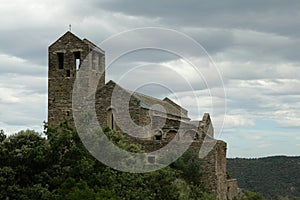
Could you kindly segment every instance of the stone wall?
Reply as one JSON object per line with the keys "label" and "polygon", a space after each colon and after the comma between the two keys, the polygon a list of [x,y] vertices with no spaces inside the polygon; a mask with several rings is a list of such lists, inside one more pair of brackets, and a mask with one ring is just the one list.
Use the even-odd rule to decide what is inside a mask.
{"label": "stone wall", "polygon": [[[76,66],[76,58],[79,59],[80,66],[90,66],[90,63],[95,63],[94,65],[95,69],[91,70],[86,80],[82,79],[82,85],[87,86],[85,87],[96,85],[99,87],[104,84],[105,80],[105,56],[104,51],[95,49],[94,47],[80,39],[70,32],[67,32],[49,47],[48,52],[48,86],[48,124],[51,126],[58,127],[60,123],[66,120],[73,123],[72,102],[72,98],[73,86],[78,70]],[[97,78],[99,76],[100,81],[96,83],[93,78]],[[93,51],[93,55],[89,53]],[[99,55],[98,59],[95,55]],[[97,64],[94,60],[98,60]]]}
{"label": "stone wall", "polygon": [[227,181],[227,199],[229,200],[233,200],[235,196],[236,198],[238,195],[238,184],[236,179],[230,179],[228,180]]}
{"label": "stone wall", "polygon": [[215,168],[216,166],[217,187],[217,192],[219,199],[226,199],[227,197],[227,183],[226,164],[226,154],[227,144],[223,141],[218,140],[216,146],[216,152],[215,150],[216,156],[216,163]]}
{"label": "stone wall", "polygon": [[[202,176],[199,177],[212,192],[215,193],[219,200],[232,199],[237,193],[237,182],[232,180],[226,181],[226,143],[222,141],[217,141],[213,139],[214,135],[214,129],[209,114],[205,113],[201,121],[190,121],[187,115],[187,111],[168,99],[164,99],[164,103],[167,102],[176,107],[179,112],[184,113],[185,117],[181,118],[178,114],[167,113],[167,114],[160,113],[157,110],[153,112],[148,109],[141,106],[140,100],[130,93],[131,92],[120,87],[111,81],[105,84],[105,53],[87,40],[81,40],[69,31],[49,47],[48,94],[48,122],[50,126],[56,127],[62,122],[67,120],[73,124],[72,101],[73,86],[76,77],[79,78],[78,71],[76,64],[76,58],[80,57],[81,71],[86,66],[90,67],[86,76],[80,78],[81,85],[92,89],[87,90],[80,94],[82,96],[95,97],[95,107],[98,120],[102,128],[109,127],[124,134],[128,143],[132,143],[139,144],[145,152],[151,152],[166,146],[171,139],[180,139],[184,134],[179,135],[178,130],[185,130],[189,134],[195,134],[194,140],[190,147],[194,151],[199,152],[204,143],[205,138],[210,137],[209,141],[213,147],[205,157],[200,159]],[[114,91],[116,91],[114,99],[115,105],[112,105],[111,97]],[[161,131],[162,137],[154,137],[158,130]],[[97,87],[97,93],[93,94],[93,87]],[[99,84],[93,80],[100,78]],[[124,102],[129,102],[126,106],[121,106]],[[128,123],[128,117],[132,119],[132,123]],[[140,128],[148,125],[148,129],[142,129]],[[161,128],[160,123],[166,122]],[[142,135],[143,139],[138,138]],[[122,124],[122,128],[118,127]]]}
{"label": "stone wall", "polygon": [[[209,114],[204,114],[202,121],[198,122],[200,126],[199,128],[193,124],[192,124],[187,121],[181,121],[180,119],[173,116],[167,115],[167,119],[158,115],[152,116],[152,122],[149,114],[149,110],[140,107],[140,103],[139,100],[131,96],[130,99],[129,106],[129,114],[135,125],[146,126],[151,125],[153,131],[161,129],[164,135],[159,140],[155,140],[155,132],[144,133],[150,137],[142,139],[138,137],[133,137],[139,133],[125,133],[125,137],[128,143],[140,145],[145,152],[152,152],[161,148],[168,144],[170,140],[177,136],[177,139],[184,136],[182,135],[178,137],[178,132],[179,128],[188,131],[194,130],[198,135],[198,136],[191,146],[194,151],[199,152],[205,137],[209,137],[213,147],[206,157],[200,159],[202,164],[201,167],[202,177],[199,177],[212,192],[216,194],[217,198],[221,200],[225,200],[227,197],[226,163],[226,142],[214,140],[212,137],[214,135],[212,123]],[[102,127],[108,126],[107,121],[107,112],[111,105],[111,96],[115,87],[119,87],[113,82],[109,82],[102,88],[98,92],[96,97],[97,101],[96,105],[97,115]],[[123,100],[129,98],[130,94],[127,90],[117,89],[116,103],[121,104]],[[115,114],[120,114],[120,112],[128,113],[126,110],[117,110],[122,108],[115,108],[112,106],[115,110]],[[119,127],[117,123],[114,129],[124,133]],[[157,125],[162,121],[166,123],[162,128]],[[126,116],[123,117],[127,121]],[[123,120],[122,116],[119,120]]]}
{"label": "stone wall", "polygon": [[[212,141],[212,145],[214,145],[213,149],[208,153],[208,155],[201,159],[201,169],[202,175],[201,179],[205,184],[208,188],[210,190],[218,196],[216,197],[220,200],[226,200],[227,196],[227,190],[226,169],[226,143],[222,141],[218,140],[219,141]],[[206,145],[210,145],[207,142]]]}
{"label": "stone wall", "polygon": [[[187,121],[183,121],[180,117],[169,114],[162,116],[154,111],[150,111],[140,106],[140,100],[132,95],[129,91],[122,88],[116,84],[112,81],[109,81],[106,85],[100,88],[99,89],[96,94],[96,104],[95,104],[98,121],[99,121],[102,128],[107,127],[113,127],[107,123],[108,119],[112,119],[108,114],[114,115],[115,124],[114,129],[120,132],[132,135],[133,136],[139,136],[141,131],[143,131],[143,138],[152,140],[154,135],[154,131],[160,130],[164,132],[164,134],[170,133],[174,134],[179,129],[184,129],[188,130],[193,129],[197,129],[194,131],[198,131],[197,127]],[[114,95],[114,98],[112,102],[112,95]]]}
{"label": "stone wall", "polygon": [[[133,132],[138,129],[133,128],[137,125],[140,124],[141,118],[140,116],[141,110],[139,106],[139,100],[131,96],[129,92],[123,89],[116,84],[112,81],[110,81],[98,90],[95,97],[96,100],[95,105],[97,117],[100,124],[102,128],[109,127],[111,128],[111,125],[107,123],[108,111],[111,110],[113,115],[115,125],[113,129],[120,132],[124,133],[125,130],[133,130]],[[124,105],[125,99],[128,99],[128,105]],[[112,95],[114,95],[113,105],[112,103]],[[132,119],[132,123],[129,122],[128,118]],[[146,115],[141,115],[145,117],[146,119]],[[132,134],[131,132],[127,134]]]}

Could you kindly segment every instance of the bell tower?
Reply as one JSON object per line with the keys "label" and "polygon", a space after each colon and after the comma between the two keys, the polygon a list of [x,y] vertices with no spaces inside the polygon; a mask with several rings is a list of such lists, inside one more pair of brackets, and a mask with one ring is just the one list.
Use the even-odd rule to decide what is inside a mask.
{"label": "bell tower", "polygon": [[75,83],[76,74],[82,65],[83,62],[88,63],[90,74],[92,76],[101,76],[98,84],[97,82],[97,88],[102,87],[105,83],[105,52],[91,42],[86,39],[82,40],[72,33],[68,31],[50,46],[48,50],[48,124],[53,127],[57,127],[66,120],[73,123],[72,102],[72,96],[74,81]]}

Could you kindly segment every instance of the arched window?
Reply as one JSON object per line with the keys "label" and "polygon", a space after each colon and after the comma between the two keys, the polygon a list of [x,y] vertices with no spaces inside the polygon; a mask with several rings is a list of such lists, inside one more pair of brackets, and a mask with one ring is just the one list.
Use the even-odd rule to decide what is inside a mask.
{"label": "arched window", "polygon": [[156,130],[154,136],[154,140],[162,140],[162,138],[163,134],[161,130]]}

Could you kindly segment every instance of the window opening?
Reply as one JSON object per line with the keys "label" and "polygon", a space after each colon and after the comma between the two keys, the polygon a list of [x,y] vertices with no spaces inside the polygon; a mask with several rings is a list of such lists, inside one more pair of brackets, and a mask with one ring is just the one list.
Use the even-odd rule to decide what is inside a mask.
{"label": "window opening", "polygon": [[57,53],[58,63],[58,65],[59,69],[63,69],[64,67],[64,53]]}
{"label": "window opening", "polygon": [[155,135],[155,140],[162,140],[162,135]]}
{"label": "window opening", "polygon": [[66,77],[70,77],[71,73],[70,74],[70,70],[66,70]]}
{"label": "window opening", "polygon": [[80,52],[74,52],[75,64],[75,69],[78,70],[80,69],[81,60],[80,59]]}

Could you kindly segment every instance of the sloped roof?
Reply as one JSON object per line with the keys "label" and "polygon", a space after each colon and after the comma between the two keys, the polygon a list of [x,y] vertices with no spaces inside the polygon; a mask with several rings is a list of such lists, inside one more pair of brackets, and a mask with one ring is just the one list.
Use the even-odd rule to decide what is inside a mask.
{"label": "sloped roof", "polygon": [[87,39],[85,37],[82,41],[87,44],[91,46],[92,48],[96,48],[95,49],[103,54],[104,54],[105,51],[100,48],[96,45]]}
{"label": "sloped roof", "polygon": [[82,40],[77,36],[71,32],[69,31],[68,31],[65,33],[54,42],[48,47],[50,47],[54,45],[65,38],[70,37],[72,37],[76,39],[77,40],[82,42]]}
{"label": "sloped roof", "polygon": [[166,97],[162,100],[174,106],[178,109],[185,113],[186,116],[188,112],[185,108],[183,108],[179,105],[167,97]]}
{"label": "sloped roof", "polygon": [[160,112],[162,111],[158,109],[157,110],[152,106],[156,104],[163,106],[167,113],[178,117],[189,119],[189,118],[187,115],[187,111],[179,106],[175,106],[168,102],[169,101],[164,101],[160,99],[143,94],[138,92],[134,92],[130,90],[125,89],[120,86],[113,81],[111,80],[105,85],[114,84],[125,91],[126,91],[139,100],[140,100],[140,106],[143,108]]}
{"label": "sloped roof", "polygon": [[70,37],[74,38],[79,42],[81,42],[87,45],[88,45],[95,50],[103,54],[106,52],[100,48],[96,45],[87,39],[86,38],[82,39],[77,36],[73,33],[69,31],[68,31],[65,33],[53,43],[50,46],[50,47],[57,43],[58,42],[64,40],[64,38],[66,38]]}

